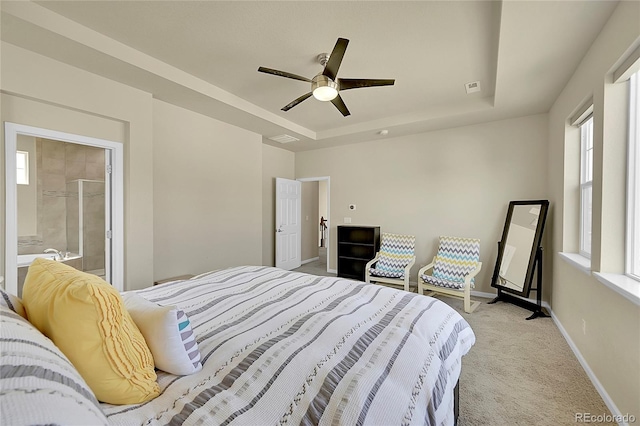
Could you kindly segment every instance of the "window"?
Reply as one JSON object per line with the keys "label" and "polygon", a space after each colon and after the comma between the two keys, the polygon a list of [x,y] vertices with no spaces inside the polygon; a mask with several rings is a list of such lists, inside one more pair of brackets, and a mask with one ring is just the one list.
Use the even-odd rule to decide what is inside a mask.
{"label": "window", "polygon": [[627,252],[626,271],[627,275],[640,280],[640,80],[640,72],[637,72],[630,77],[629,131],[628,162],[627,207],[627,228],[626,233],[627,247],[626,254]]}
{"label": "window", "polygon": [[592,191],[593,169],[593,118],[591,115],[580,125],[581,137],[580,181],[580,238],[579,251],[582,256],[590,258],[591,256],[592,218]]}
{"label": "window", "polygon": [[24,151],[17,151],[17,156],[16,160],[17,168],[17,184],[22,185],[29,185],[29,153]]}

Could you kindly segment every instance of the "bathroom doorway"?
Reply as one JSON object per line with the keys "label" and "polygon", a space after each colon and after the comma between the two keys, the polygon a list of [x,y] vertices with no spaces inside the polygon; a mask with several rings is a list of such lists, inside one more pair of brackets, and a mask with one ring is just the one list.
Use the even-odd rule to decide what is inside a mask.
{"label": "bathroom doorway", "polygon": [[7,205],[7,221],[5,270],[7,290],[20,295],[29,264],[37,257],[48,257],[68,264],[78,269],[101,277],[121,290],[122,282],[122,250],[115,250],[122,245],[122,144],[114,142],[6,123],[5,128]]}

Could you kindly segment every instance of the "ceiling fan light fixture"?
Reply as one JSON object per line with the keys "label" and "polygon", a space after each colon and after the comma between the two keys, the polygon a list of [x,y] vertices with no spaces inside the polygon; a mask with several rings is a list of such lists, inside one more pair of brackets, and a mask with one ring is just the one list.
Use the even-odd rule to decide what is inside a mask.
{"label": "ceiling fan light fixture", "polygon": [[312,80],[312,91],[314,98],[320,101],[330,101],[334,99],[338,96],[338,86],[335,82],[325,75],[320,74],[315,76]]}
{"label": "ceiling fan light fixture", "polygon": [[344,90],[380,86],[390,86],[394,85],[395,80],[391,79],[345,79],[337,77],[339,69],[349,41],[349,39],[339,38],[330,54],[325,53],[318,55],[317,60],[324,67],[323,71],[311,79],[284,71],[263,67],[258,67],[258,72],[264,73],[295,80],[311,83],[311,90],[284,106],[281,110],[286,112],[313,96],[317,100],[325,102],[330,101],[341,114],[346,118],[350,113],[339,92]]}

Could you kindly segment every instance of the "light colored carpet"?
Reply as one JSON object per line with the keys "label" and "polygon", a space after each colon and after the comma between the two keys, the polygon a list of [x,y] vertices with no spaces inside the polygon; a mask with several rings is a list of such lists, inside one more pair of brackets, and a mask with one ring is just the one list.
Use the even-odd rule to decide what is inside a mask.
{"label": "light colored carpet", "polygon": [[[593,415],[611,414],[564,338],[551,318],[526,319],[532,312],[512,304],[501,302],[491,305],[486,304],[490,299],[473,298],[483,302],[472,314],[464,313],[462,300],[442,297],[440,299],[456,309],[470,324],[476,336],[476,344],[463,359],[463,367],[460,382],[460,405],[459,426],[493,426],[532,425],[541,426],[576,425],[576,413],[589,413]],[[320,275],[335,275],[326,272],[326,257],[304,265],[296,271]]]}
{"label": "light colored carpet", "polygon": [[476,344],[464,358],[460,385],[460,405],[459,426],[484,425],[576,425],[576,413],[611,414],[564,338],[550,317],[525,320],[532,312],[502,301],[491,305],[485,304],[489,299],[474,299],[484,302],[471,314],[464,313],[461,299],[440,298],[461,313],[471,326],[476,336]]}
{"label": "light colored carpet", "polygon": [[326,249],[321,247],[319,250],[319,260],[317,260],[304,264],[300,267],[294,270],[294,271],[306,273],[321,276],[336,276],[336,274],[327,272],[327,268]]}

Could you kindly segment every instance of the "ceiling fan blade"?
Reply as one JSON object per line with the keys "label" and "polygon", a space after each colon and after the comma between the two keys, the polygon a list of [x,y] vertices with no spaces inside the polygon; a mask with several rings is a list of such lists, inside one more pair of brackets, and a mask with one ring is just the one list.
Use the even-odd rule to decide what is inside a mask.
{"label": "ceiling fan blade", "polygon": [[349,41],[348,39],[338,38],[338,39],[329,57],[329,59],[324,69],[323,74],[324,75],[335,81],[335,80]]}
{"label": "ceiling fan blade", "polygon": [[290,73],[283,71],[267,68],[263,67],[259,67],[257,71],[261,72],[278,76],[293,79],[302,81],[307,82],[311,82],[311,80],[305,77]]}
{"label": "ceiling fan blade", "polygon": [[305,100],[312,96],[312,91],[301,96],[290,103],[281,109],[283,111],[287,111],[294,107]]}
{"label": "ceiling fan blade", "polygon": [[339,90],[345,90],[357,88],[394,85],[395,79],[338,79],[339,86]]}
{"label": "ceiling fan blade", "polygon": [[350,115],[350,113],[344,102],[339,94],[338,94],[336,98],[335,98],[331,101],[342,114],[345,117]]}

